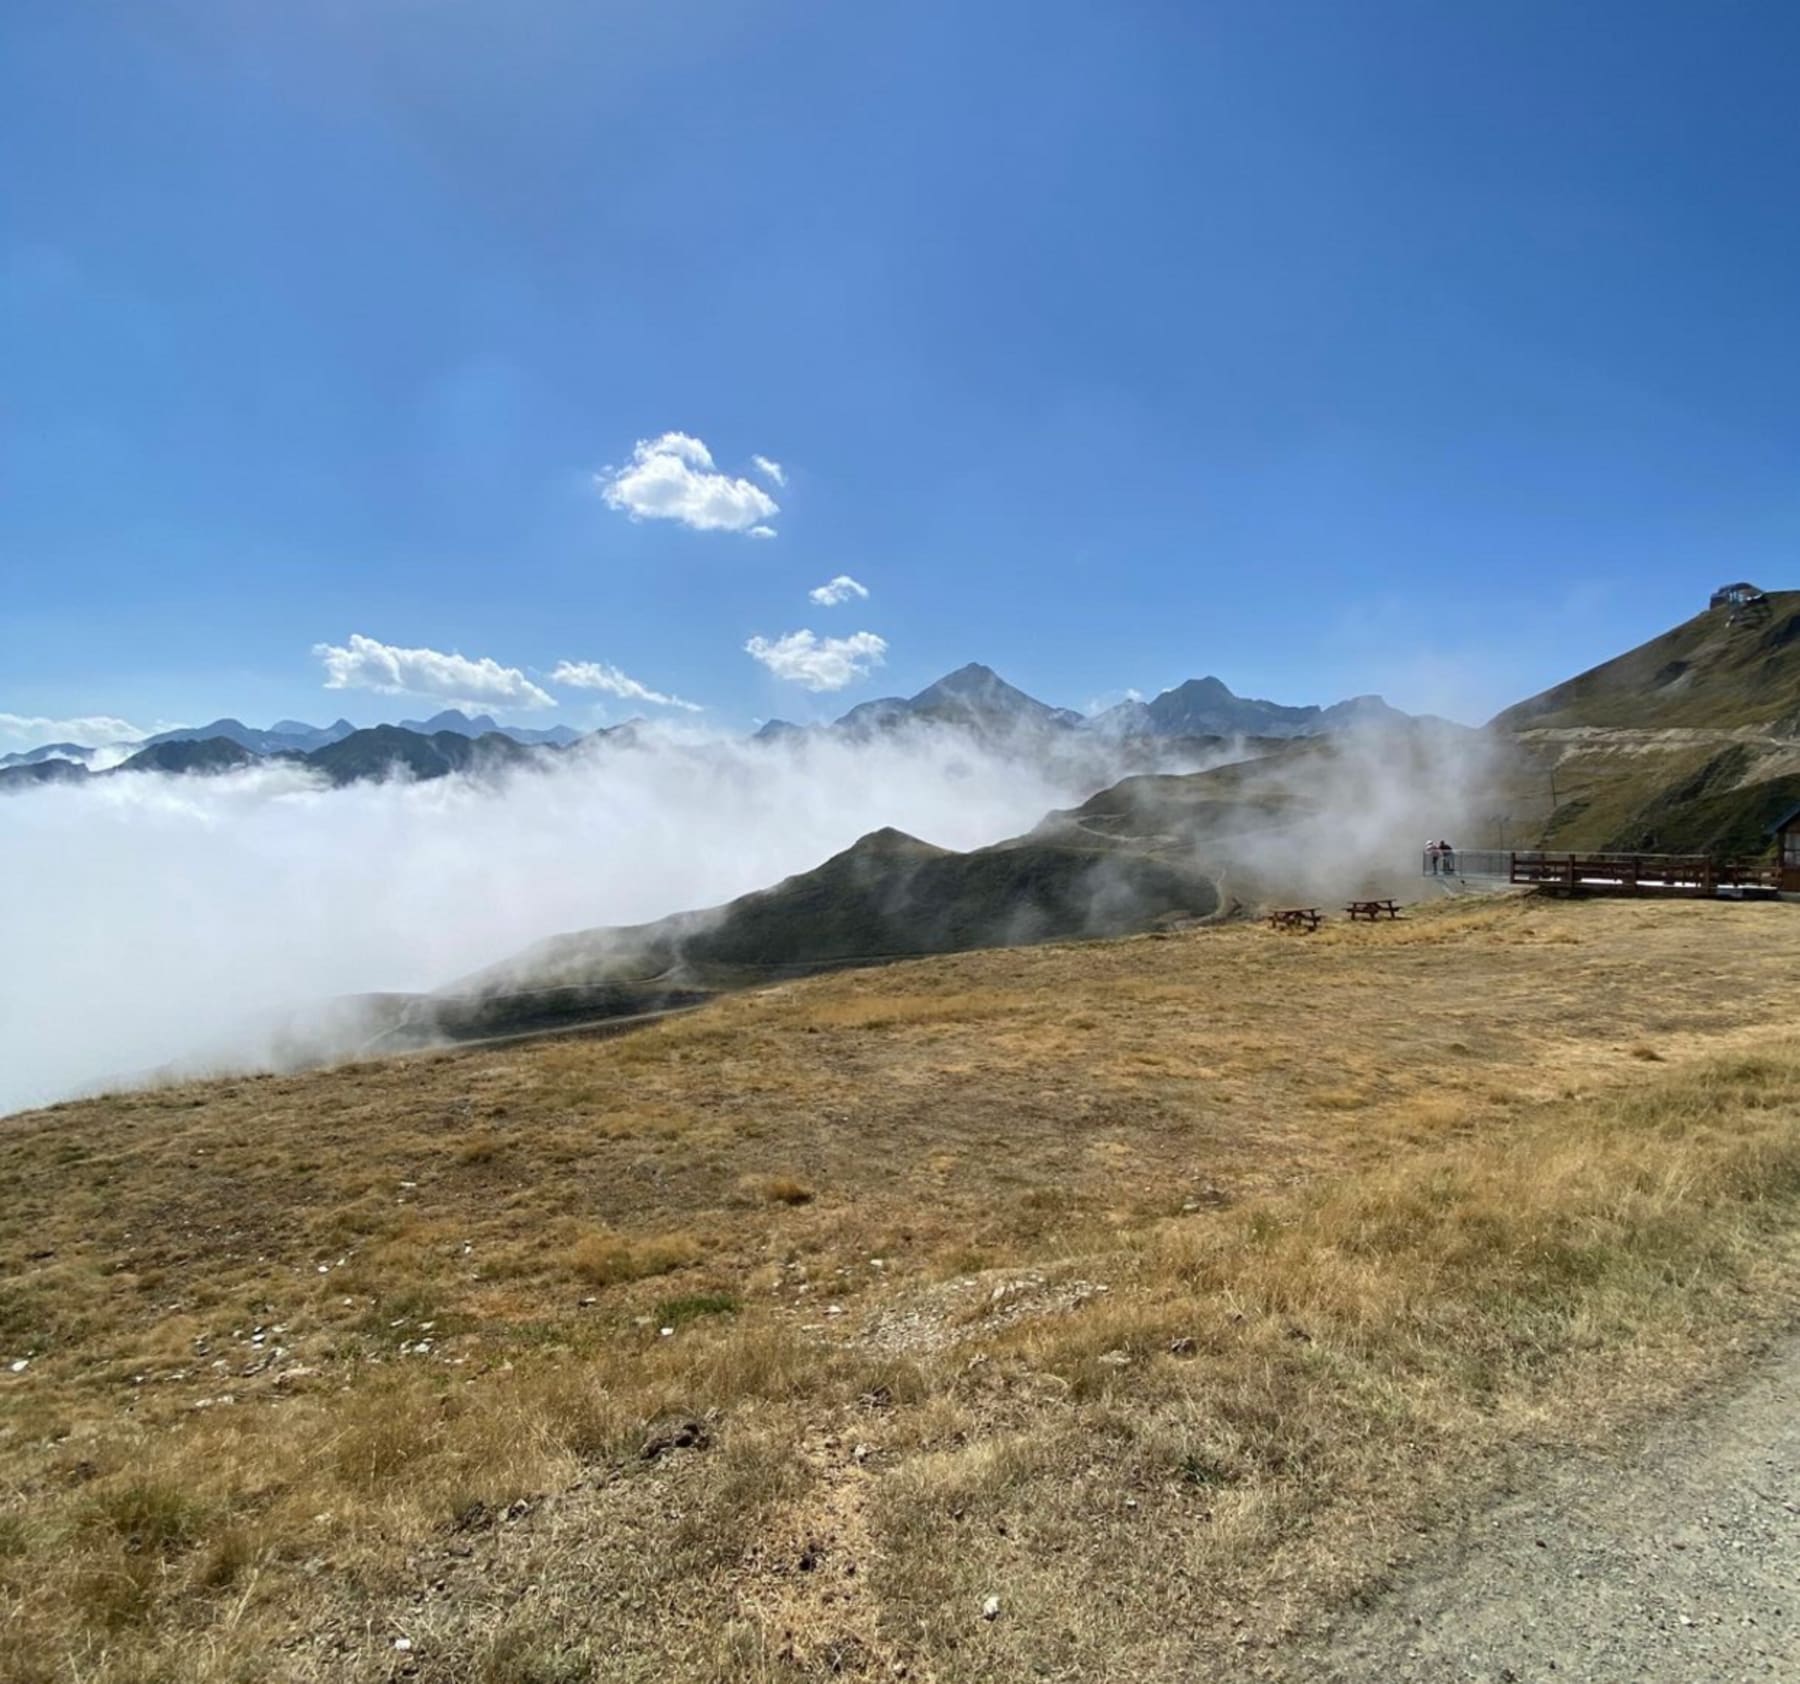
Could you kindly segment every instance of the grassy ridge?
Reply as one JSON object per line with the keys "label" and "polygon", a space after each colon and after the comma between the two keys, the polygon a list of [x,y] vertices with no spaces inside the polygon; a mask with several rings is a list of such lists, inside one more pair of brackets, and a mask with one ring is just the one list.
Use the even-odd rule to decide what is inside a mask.
{"label": "grassy ridge", "polygon": [[1119,855],[1099,846],[1028,842],[959,854],[887,828],[870,834],[818,866],[709,911],[680,913],[650,924],[557,936],[454,988],[469,994],[515,977],[543,983],[598,981],[615,975],[684,977],[706,986],[732,987],[777,976],[875,960],[1133,932],[1173,917],[1210,915],[1219,905],[1216,886],[1188,863],[1146,855]]}

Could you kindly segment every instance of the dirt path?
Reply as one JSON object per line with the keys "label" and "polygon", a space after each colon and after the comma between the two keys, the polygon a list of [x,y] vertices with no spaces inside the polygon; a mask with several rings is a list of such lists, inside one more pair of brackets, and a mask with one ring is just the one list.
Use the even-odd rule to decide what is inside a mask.
{"label": "dirt path", "polygon": [[1795,1343],[1738,1393],[1665,1427],[1624,1466],[1587,1461],[1561,1470],[1542,1488],[1477,1518],[1426,1567],[1414,1570],[1372,1608],[1341,1620],[1325,1640],[1307,1645],[1290,1674],[1325,1684],[1581,1684],[1728,1684],[1800,1677],[1800,1343]]}

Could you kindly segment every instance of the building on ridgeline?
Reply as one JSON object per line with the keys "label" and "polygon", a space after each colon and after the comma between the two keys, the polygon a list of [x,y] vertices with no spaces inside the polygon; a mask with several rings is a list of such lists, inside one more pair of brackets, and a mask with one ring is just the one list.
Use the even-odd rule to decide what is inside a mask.
{"label": "building on ridgeline", "polygon": [[1771,606],[1767,595],[1761,588],[1747,581],[1740,581],[1721,586],[1711,594],[1709,610],[1728,609],[1728,625],[1766,623],[1771,615]]}

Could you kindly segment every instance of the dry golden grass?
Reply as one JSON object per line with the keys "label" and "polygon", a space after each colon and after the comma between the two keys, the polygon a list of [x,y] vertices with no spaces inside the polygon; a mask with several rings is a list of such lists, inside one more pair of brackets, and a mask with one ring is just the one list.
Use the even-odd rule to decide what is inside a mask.
{"label": "dry golden grass", "polygon": [[559,1042],[111,1097],[0,1122],[0,1679],[19,1681],[438,1679],[508,1684],[855,1676],[1176,1680],[1263,1645],[1385,1573],[1434,1515],[1540,1445],[1606,1440],[1721,1372],[1779,1324],[1800,1275],[1800,1045],[1785,1028],[1800,925],[1788,907],[1494,902],[1438,908],[1395,926],[1293,940],[1250,929],[949,958],[742,996],[626,1040]]}
{"label": "dry golden grass", "polygon": [[575,1276],[592,1285],[604,1286],[666,1274],[698,1261],[703,1249],[691,1234],[679,1233],[630,1238],[605,1230],[598,1230],[583,1236],[574,1247],[571,1260]]}
{"label": "dry golden grass", "polygon": [[811,1188],[795,1177],[782,1175],[752,1175],[740,1178],[739,1189],[747,1199],[797,1206],[810,1203],[815,1195]]}

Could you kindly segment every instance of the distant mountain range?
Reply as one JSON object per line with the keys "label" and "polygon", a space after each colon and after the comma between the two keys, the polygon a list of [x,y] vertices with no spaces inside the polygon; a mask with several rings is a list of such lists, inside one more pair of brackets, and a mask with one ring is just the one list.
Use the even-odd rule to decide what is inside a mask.
{"label": "distant mountain range", "polygon": [[[605,737],[631,728],[626,726],[585,734],[563,724],[545,729],[506,728],[487,715],[472,716],[450,708],[427,719],[362,729],[341,718],[325,728],[294,720],[282,720],[263,730],[227,716],[202,726],[172,729],[149,737],[112,771],[220,772],[272,758],[304,761],[339,784],[384,775],[397,766],[417,777],[440,776],[478,764],[512,763],[530,756],[511,752],[528,748],[563,749],[587,737]],[[0,757],[0,791],[51,782],[75,782],[90,771],[97,748],[71,743],[55,743]]]}
{"label": "distant mountain range", "polygon": [[1217,676],[1191,680],[1148,701],[1128,701],[1091,717],[1043,703],[1000,678],[991,668],[973,663],[945,676],[910,698],[878,698],[857,705],[828,726],[807,728],[779,719],[769,721],[756,734],[762,741],[789,738],[817,730],[860,738],[918,720],[960,725],[988,737],[1038,733],[1092,733],[1112,739],[1232,738],[1243,737],[1286,739],[1370,726],[1398,724],[1410,717],[1375,696],[1358,697],[1329,706],[1292,706],[1236,696]]}
{"label": "distant mountain range", "polygon": [[[216,774],[272,761],[289,761],[315,770],[336,786],[378,780],[398,772],[423,781],[459,772],[476,772],[515,767],[556,752],[559,745],[522,743],[499,731],[472,736],[452,729],[427,733],[385,724],[334,737],[306,753],[286,748],[261,753],[226,735],[153,741],[112,769],[96,773],[78,761],[54,758],[0,768],[0,792],[53,783],[67,783],[145,772]],[[244,734],[263,738],[293,736],[290,732],[257,733],[242,727]],[[616,733],[597,732],[590,734],[599,739]]]}
{"label": "distant mountain range", "polygon": [[1398,724],[1412,717],[1390,706],[1379,695],[1360,696],[1324,708],[1316,705],[1292,706],[1237,696],[1217,677],[1189,681],[1148,701],[1127,701],[1097,716],[1090,723],[1094,729],[1125,736],[1248,736],[1283,739],[1313,736],[1340,730]]}
{"label": "distant mountain range", "polygon": [[60,742],[41,745],[29,750],[0,756],[0,767],[33,765],[44,762],[86,762],[97,752],[94,748],[67,742]]}
{"label": "distant mountain range", "polygon": [[308,752],[351,735],[357,728],[341,717],[331,726],[322,728],[293,720],[278,721],[266,730],[248,726],[229,716],[203,726],[176,728],[147,738],[141,748],[148,749],[164,745],[220,740],[231,742],[255,755]]}
{"label": "distant mountain range", "polygon": [[[763,744],[821,733],[862,741],[915,722],[954,727],[994,747],[1027,751],[1051,741],[1088,744],[1097,756],[1128,748],[1144,763],[1166,761],[1168,749],[1246,738],[1283,739],[1403,722],[1408,717],[1373,696],[1327,706],[1290,706],[1238,697],[1218,678],[1195,679],[1148,702],[1128,702],[1093,718],[1037,700],[978,663],[954,671],[909,698],[881,698],[858,704],[829,726],[804,727],[773,719],[754,735]],[[585,734],[563,725],[537,730],[502,726],[491,717],[447,709],[427,719],[360,729],[342,718],[323,728],[290,718],[261,729],[230,717],[156,734],[108,772],[91,769],[97,749],[67,742],[0,757],[0,791],[137,771],[218,773],[271,758],[301,762],[339,784],[386,776],[397,769],[422,780],[471,769],[516,765],[588,740],[635,736],[639,722]]]}
{"label": "distant mountain range", "polygon": [[[144,748],[162,744],[225,739],[257,755],[293,753],[305,754],[349,738],[359,729],[343,718],[324,728],[293,720],[282,720],[263,731],[227,716],[204,726],[177,728],[145,739]],[[446,709],[426,720],[402,720],[398,727],[388,727],[428,737],[445,732],[468,738],[499,734],[521,744],[567,746],[583,734],[564,724],[541,730],[502,726],[489,715],[469,716],[456,709]]]}

